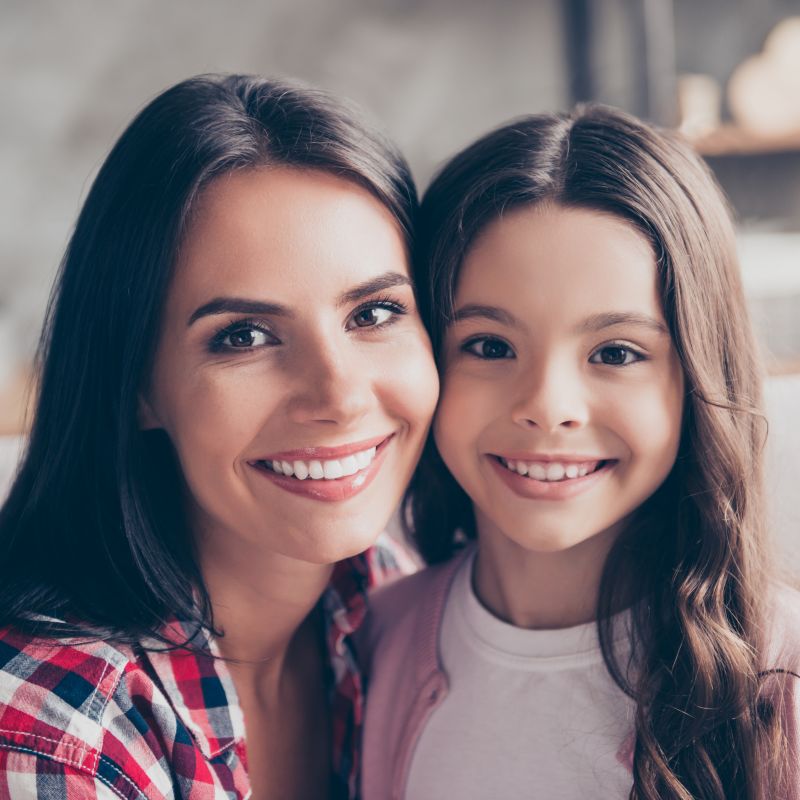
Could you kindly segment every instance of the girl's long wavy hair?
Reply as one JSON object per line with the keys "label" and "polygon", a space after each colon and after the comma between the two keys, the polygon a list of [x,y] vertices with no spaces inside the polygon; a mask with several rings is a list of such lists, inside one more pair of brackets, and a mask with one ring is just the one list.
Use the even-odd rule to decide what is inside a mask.
{"label": "girl's long wavy hair", "polygon": [[[602,651],[612,678],[637,704],[631,799],[767,798],[777,767],[764,755],[779,752],[780,722],[759,700],[762,610],[765,587],[761,454],[767,430],[761,413],[761,364],[746,312],[729,210],[707,167],[678,136],[657,130],[620,111],[591,105],[567,114],[533,116],[517,120],[485,136],[452,159],[436,177],[423,198],[416,264],[421,306],[439,358],[463,259],[480,231],[506,211],[545,202],[614,214],[642,232],[652,243],[664,312],[684,371],[686,389],[682,435],[677,460],[667,480],[636,514],[633,522],[615,544],[605,564],[598,600],[598,626]],[[431,438],[404,502],[404,523],[429,564],[449,558],[463,537],[476,537],[472,503],[447,470]],[[610,629],[613,610],[632,604],[633,661],[621,663],[614,651]]]}
{"label": "girl's long wavy hair", "polygon": [[[346,103],[321,91],[290,82],[243,75],[205,75],[182,81],[154,98],[126,128],[101,167],[79,215],[52,294],[39,350],[39,390],[27,450],[0,516],[0,627],[11,626],[39,635],[76,634],[132,642],[152,637],[171,647],[174,638],[163,633],[164,622],[177,618],[192,630],[214,630],[211,608],[185,519],[181,472],[164,432],[142,432],[137,422],[139,395],[148,380],[166,298],[186,224],[203,190],[221,175],[232,171],[274,166],[327,172],[364,187],[390,211],[411,250],[418,199],[409,168],[399,151]],[[42,617],[69,622],[66,626]]]}

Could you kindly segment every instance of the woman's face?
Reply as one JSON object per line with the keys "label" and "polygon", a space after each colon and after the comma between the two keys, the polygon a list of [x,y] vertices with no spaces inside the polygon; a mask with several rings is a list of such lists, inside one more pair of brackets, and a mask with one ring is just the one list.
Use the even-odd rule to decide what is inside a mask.
{"label": "woman's face", "polygon": [[190,519],[196,537],[208,537],[228,547],[240,542],[243,553],[269,551],[313,563],[331,563],[364,550],[373,543],[396,506],[418,459],[437,397],[438,383],[428,339],[415,307],[404,238],[390,212],[365,189],[324,172],[262,168],[228,174],[216,180],[203,194],[187,231],[168,296],[151,382],[141,404],[142,427],[164,429],[176,450],[189,495]]}

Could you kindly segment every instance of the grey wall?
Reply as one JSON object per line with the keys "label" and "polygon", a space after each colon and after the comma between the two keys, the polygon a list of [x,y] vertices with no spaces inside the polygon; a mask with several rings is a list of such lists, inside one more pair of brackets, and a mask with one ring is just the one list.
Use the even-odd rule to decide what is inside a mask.
{"label": "grey wall", "polygon": [[368,5],[352,0],[277,0],[235,3],[80,0],[41,2],[5,0],[0,8],[0,109],[0,334],[0,364],[5,365],[18,353],[28,356],[34,344],[48,289],[89,181],[112,143],[136,111],[159,90],[191,74],[214,71],[291,75],[346,95],[365,106],[403,147],[423,184],[440,160],[490,126],[517,114],[565,105],[559,19],[556,2],[505,2],[500,6],[472,0],[425,2],[383,0]]}
{"label": "grey wall", "polygon": [[[294,76],[349,96],[364,105],[403,147],[423,188],[438,162],[488,128],[517,114],[567,107],[569,103],[564,41],[564,0],[374,0],[241,0],[232,4],[198,0],[2,0],[0,10],[0,385],[14,360],[28,358],[33,351],[49,287],[78,209],[98,164],[133,114],[158,91],[188,75],[208,71],[251,72]],[[739,59],[759,49],[769,28],[783,16],[800,12],[800,0],[674,0],[676,65],[680,71],[706,71],[725,81]],[[638,78],[636,10],[657,0],[589,0],[593,30],[593,72],[599,99],[635,110]]]}

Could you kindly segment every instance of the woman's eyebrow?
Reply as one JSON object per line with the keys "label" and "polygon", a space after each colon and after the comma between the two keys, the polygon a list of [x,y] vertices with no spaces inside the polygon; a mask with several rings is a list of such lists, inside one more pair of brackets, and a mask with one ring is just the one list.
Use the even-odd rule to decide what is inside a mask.
{"label": "woman's eyebrow", "polygon": [[519,326],[518,320],[509,312],[498,307],[488,305],[476,304],[467,304],[455,310],[452,321],[453,323],[469,319],[480,318],[499,323],[508,326]]}
{"label": "woman's eyebrow", "polygon": [[340,307],[357,301],[374,293],[394,287],[404,285],[411,285],[411,281],[409,277],[400,273],[390,271],[387,272],[356,285],[356,286],[340,295],[337,304]]}
{"label": "woman's eyebrow", "polygon": [[598,332],[606,328],[621,325],[632,325],[647,328],[659,334],[669,336],[670,332],[665,323],[654,317],[636,312],[607,312],[588,316],[578,327],[578,331],[582,333]]}
{"label": "woman's eyebrow", "polygon": [[[201,317],[229,313],[238,313],[292,317],[293,313],[290,309],[279,304],[234,297],[217,297],[197,308],[189,317],[188,327]],[[391,287],[411,284],[410,278],[400,273],[390,271],[361,283],[340,295],[336,305],[342,306]]]}
{"label": "woman's eyebrow", "polygon": [[291,317],[292,313],[289,309],[278,304],[233,297],[217,297],[196,309],[189,318],[187,326],[190,326],[197,320],[204,316],[228,313],[239,313]]}

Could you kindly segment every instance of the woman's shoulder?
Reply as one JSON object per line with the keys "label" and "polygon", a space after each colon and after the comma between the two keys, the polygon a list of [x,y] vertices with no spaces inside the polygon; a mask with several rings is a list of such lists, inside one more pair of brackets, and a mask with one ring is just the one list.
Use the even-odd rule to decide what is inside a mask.
{"label": "woman's shoulder", "polygon": [[[15,721],[22,729],[27,714],[32,725],[69,727],[71,734],[84,736],[87,743],[97,738],[99,732],[90,726],[80,724],[81,719],[97,723],[109,700],[115,694],[126,671],[136,666],[131,648],[100,640],[38,637],[11,627],[0,630],[0,705],[3,709],[3,727],[8,727],[9,710],[16,709]],[[68,716],[71,724],[65,725]]]}
{"label": "woman's shoulder", "polygon": [[162,713],[168,710],[159,687],[142,659],[132,647],[107,641],[71,638],[55,639],[34,636],[12,628],[0,629],[0,760],[4,763],[10,753],[24,765],[19,768],[29,776],[60,770],[65,774],[100,783],[125,796],[146,786],[166,794],[170,791],[171,780],[167,771],[161,768],[164,753],[150,745],[163,739],[157,729],[159,718],[165,728],[175,728],[175,715]]}

